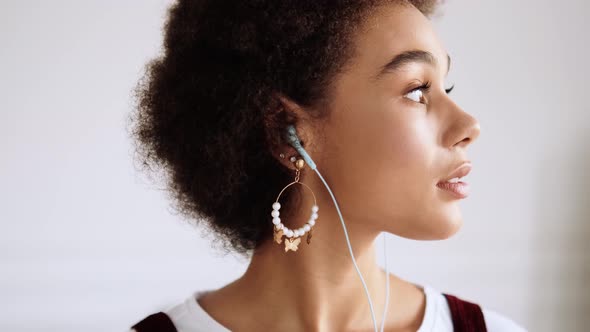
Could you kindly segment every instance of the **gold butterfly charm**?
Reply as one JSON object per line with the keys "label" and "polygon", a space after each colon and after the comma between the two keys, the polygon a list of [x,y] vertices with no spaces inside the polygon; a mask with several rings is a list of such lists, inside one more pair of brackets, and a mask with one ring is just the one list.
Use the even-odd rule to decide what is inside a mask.
{"label": "gold butterfly charm", "polygon": [[295,251],[299,248],[296,246],[300,243],[301,239],[299,236],[297,239],[293,239],[285,238],[285,252],[287,252],[289,250]]}
{"label": "gold butterfly charm", "polygon": [[278,230],[275,227],[274,236],[274,241],[279,244],[282,242],[282,237],[284,234],[282,229]]}

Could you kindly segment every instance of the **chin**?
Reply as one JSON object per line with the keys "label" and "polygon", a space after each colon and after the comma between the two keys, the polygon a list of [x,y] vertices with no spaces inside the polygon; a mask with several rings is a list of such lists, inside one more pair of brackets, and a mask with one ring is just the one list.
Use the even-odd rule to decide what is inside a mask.
{"label": "chin", "polygon": [[438,216],[438,218],[431,219],[434,220],[431,224],[433,228],[433,236],[435,240],[442,240],[450,238],[454,235],[460,230],[463,225],[463,217],[460,208],[458,204],[452,204],[444,207]]}
{"label": "chin", "polygon": [[410,226],[404,230],[382,230],[390,233],[408,239],[422,241],[427,241],[444,240],[449,238],[456,234],[459,231],[463,224],[462,218],[442,219],[433,218],[424,223],[418,222],[417,224],[423,227]]}
{"label": "chin", "polygon": [[449,222],[448,221],[445,225],[446,227],[441,228],[437,234],[436,239],[437,240],[444,240],[449,238],[456,234],[461,228],[463,224],[463,219],[459,219]]}
{"label": "chin", "polygon": [[429,228],[423,231],[423,235],[416,239],[427,240],[444,240],[449,238],[456,234],[461,228],[463,224],[463,220],[460,216],[459,218],[455,217],[456,218],[438,219],[434,219],[428,224]]}

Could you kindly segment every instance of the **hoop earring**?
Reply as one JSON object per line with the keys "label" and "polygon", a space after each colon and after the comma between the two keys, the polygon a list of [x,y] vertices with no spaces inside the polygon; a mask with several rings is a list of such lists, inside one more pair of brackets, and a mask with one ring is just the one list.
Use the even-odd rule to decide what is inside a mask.
{"label": "hoop earring", "polygon": [[[285,245],[285,253],[289,250],[295,251],[298,249],[298,245],[301,241],[301,237],[308,233],[306,242],[309,246],[312,236],[312,229],[318,217],[318,208],[315,195],[310,187],[299,181],[301,169],[305,166],[304,160],[291,157],[290,161],[294,162],[296,175],[295,180],[283,188],[272,205],[272,209],[271,216],[273,217],[272,221],[274,225],[274,241],[279,244],[283,241],[282,236],[286,237],[284,241]],[[295,230],[291,230],[284,225],[279,217],[281,204],[279,203],[279,199],[284,190],[295,184],[299,184],[310,190],[313,196],[314,202],[310,218],[305,225]]]}

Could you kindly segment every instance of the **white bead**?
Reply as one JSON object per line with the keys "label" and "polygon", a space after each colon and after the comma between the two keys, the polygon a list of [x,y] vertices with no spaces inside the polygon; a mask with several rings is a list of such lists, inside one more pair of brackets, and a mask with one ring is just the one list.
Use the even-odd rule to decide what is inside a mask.
{"label": "white bead", "polygon": [[282,205],[278,202],[276,202],[272,204],[272,208],[275,210],[279,210],[281,206]]}
{"label": "white bead", "polygon": [[279,217],[280,213],[278,210],[273,210],[271,213],[272,217],[275,217],[273,218]]}
{"label": "white bead", "polygon": [[320,208],[316,205],[312,206],[312,211],[313,213],[317,213],[319,209]]}
{"label": "white bead", "polygon": [[315,220],[318,219],[318,214],[317,213],[313,213],[311,217],[311,219]]}
{"label": "white bead", "polygon": [[311,219],[313,220],[309,220],[308,223],[309,225],[314,226],[315,224],[315,220]]}
{"label": "white bead", "polygon": [[292,230],[287,230],[287,235],[289,238],[293,237],[294,233]]}
{"label": "white bead", "polygon": [[274,217],[272,221],[274,225],[278,225],[281,221],[281,219],[277,217],[275,219]]}
{"label": "white bead", "polygon": [[303,227],[306,232],[308,232],[311,228],[312,227],[308,224],[305,224],[304,227]]}

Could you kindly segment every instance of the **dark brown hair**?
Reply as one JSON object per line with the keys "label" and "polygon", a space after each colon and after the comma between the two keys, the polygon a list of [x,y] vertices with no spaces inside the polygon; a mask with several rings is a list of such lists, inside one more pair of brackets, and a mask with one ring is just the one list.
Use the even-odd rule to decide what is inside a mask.
{"label": "dark brown hair", "polygon": [[[280,164],[272,152],[285,143],[281,134],[288,124],[296,124],[298,120],[284,108],[276,97],[277,92],[314,112],[311,116],[318,119],[327,116],[324,105],[329,99],[331,81],[351,57],[351,34],[373,9],[384,3],[396,3],[414,6],[428,17],[433,13],[437,1],[338,0],[252,0],[248,1],[210,0],[177,1],[169,10],[164,30],[163,54],[149,62],[135,90],[136,106],[129,118],[132,137],[141,166],[151,174],[156,171],[164,171],[168,189],[177,211],[189,219],[206,223],[222,242],[224,248],[243,254],[256,247],[272,235],[271,206],[280,190],[293,179],[293,172]],[[298,190],[288,190],[281,197],[281,216],[288,215],[297,205]]]}

